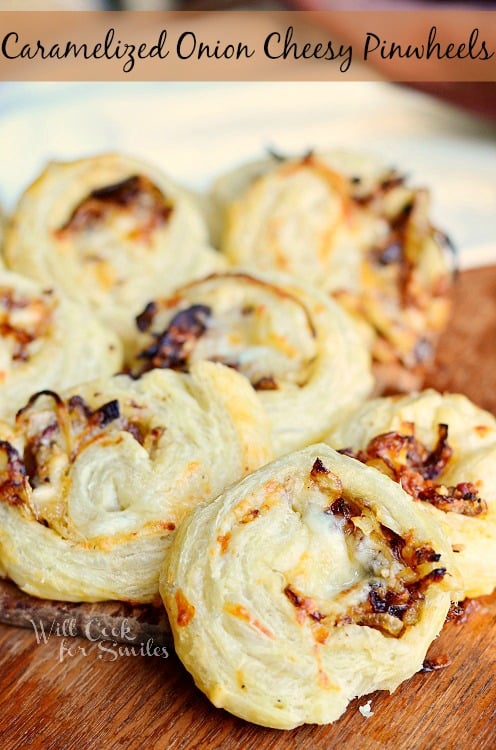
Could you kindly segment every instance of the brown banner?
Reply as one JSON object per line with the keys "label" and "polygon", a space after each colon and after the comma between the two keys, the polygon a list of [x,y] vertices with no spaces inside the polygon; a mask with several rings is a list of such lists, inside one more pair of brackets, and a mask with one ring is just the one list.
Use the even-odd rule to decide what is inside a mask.
{"label": "brown banner", "polygon": [[408,82],[443,81],[487,82],[496,80],[496,11],[442,11],[434,9],[430,11],[352,12],[159,12],[0,12],[0,80],[60,81],[65,80],[103,81],[268,80],[373,80],[379,77]]}

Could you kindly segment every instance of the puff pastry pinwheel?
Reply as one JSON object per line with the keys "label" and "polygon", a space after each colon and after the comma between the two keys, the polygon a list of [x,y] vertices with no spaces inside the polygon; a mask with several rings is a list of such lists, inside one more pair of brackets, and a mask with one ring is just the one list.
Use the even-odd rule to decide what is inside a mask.
{"label": "puff pastry pinwheel", "polygon": [[426,190],[410,188],[396,171],[385,168],[370,157],[344,152],[321,154],[311,152],[301,158],[272,158],[239,168],[219,179],[213,189],[213,204],[222,228],[220,246],[231,263],[249,269],[267,270],[278,269],[315,284],[331,294],[359,320],[372,348],[380,387],[386,387],[391,381],[408,389],[418,383],[432,354],[434,341],[447,322],[450,307],[448,297],[452,274],[452,260],[447,237],[432,227],[428,217],[429,197]]}
{"label": "puff pastry pinwheel", "polygon": [[427,649],[442,627],[450,605],[450,588],[456,582],[451,551],[435,521],[386,476],[320,444],[284,456],[229,488],[211,504],[197,508],[181,527],[167,555],[159,585],[172,627],[176,651],[197,684],[217,707],[222,707],[243,718],[273,728],[291,728],[303,723],[329,723],[341,716],[351,698],[379,689],[393,690],[421,667]]}
{"label": "puff pastry pinwheel", "polygon": [[465,595],[471,597],[489,594],[496,587],[496,419],[459,394],[439,394],[431,389],[418,394],[372,400],[331,433],[329,441],[332,445],[385,473],[401,484],[406,491],[429,510],[432,516],[442,527],[453,545]]}
{"label": "puff pastry pinwheel", "polygon": [[211,276],[178,289],[171,298],[158,299],[150,303],[136,320],[142,334],[137,336],[134,346],[136,354],[131,368],[135,375],[154,367],[167,367],[186,371],[194,361],[205,359],[220,361],[238,370],[250,380],[270,418],[275,449],[278,454],[313,443],[325,434],[327,428],[369,394],[372,384],[369,356],[354,324],[332,300],[315,290],[282,275],[256,276],[233,272]]}
{"label": "puff pastry pinwheel", "polygon": [[111,375],[120,369],[122,362],[121,344],[116,335],[105,327],[91,314],[63,296],[15,273],[0,270],[0,418],[10,420],[33,392],[45,388],[67,388],[85,380],[89,380],[101,375]]}
{"label": "puff pastry pinwheel", "polygon": [[5,572],[21,589],[34,596],[72,601],[96,601],[110,599],[148,603],[158,597],[158,576],[163,557],[177,524],[199,502],[216,496],[224,487],[272,458],[266,434],[266,418],[245,378],[221,365],[203,361],[192,367],[191,374],[155,370],[136,382],[124,375],[94,381],[61,396],[47,390],[33,396],[17,417],[14,431],[3,430],[0,445],[0,559]]}
{"label": "puff pastry pinwheel", "polygon": [[88,305],[125,340],[131,327],[130,317],[138,312],[150,297],[224,266],[222,257],[207,245],[208,232],[205,220],[190,195],[167,178],[160,171],[134,159],[114,154],[108,154],[66,163],[51,163],[21,197],[7,233],[5,252],[8,267],[46,283],[58,285],[79,302]]}

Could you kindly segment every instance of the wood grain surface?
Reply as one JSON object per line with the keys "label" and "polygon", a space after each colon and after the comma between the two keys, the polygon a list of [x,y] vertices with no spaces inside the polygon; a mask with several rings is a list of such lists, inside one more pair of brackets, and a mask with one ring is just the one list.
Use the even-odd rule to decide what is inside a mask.
{"label": "wood grain surface", "polygon": [[[309,749],[380,750],[491,750],[496,746],[496,595],[469,603],[464,621],[449,622],[428,653],[429,658],[450,662],[443,669],[415,674],[392,695],[381,692],[353,701],[344,716],[331,726],[307,726],[288,732],[258,728],[213,708],[200,693],[171,650],[163,645],[164,626],[148,613],[149,631],[145,612],[108,606],[107,613],[108,640],[96,641],[93,629],[85,630],[98,608],[83,608],[85,619],[79,621],[79,627],[91,640],[72,636],[82,609],[71,605],[42,632],[40,622],[46,622],[46,616],[30,612],[29,630],[0,624],[0,749],[5,750],[77,750],[152,748],[186,750],[190,748],[257,750]],[[440,345],[438,361],[429,376],[428,384],[467,393],[477,403],[496,412],[496,267],[463,273],[457,285],[453,320]],[[8,605],[4,588],[3,601],[13,621],[26,617],[26,603],[16,608],[14,591]],[[358,709],[370,699],[373,715],[366,719]]]}

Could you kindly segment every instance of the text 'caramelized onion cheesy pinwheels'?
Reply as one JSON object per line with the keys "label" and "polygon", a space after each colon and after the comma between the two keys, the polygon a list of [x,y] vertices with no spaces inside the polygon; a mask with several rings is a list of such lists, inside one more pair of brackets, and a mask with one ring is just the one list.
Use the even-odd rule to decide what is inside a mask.
{"label": "text 'caramelized onion cheesy pinwheels'", "polygon": [[120,369],[122,361],[121,345],[116,335],[101,324],[90,311],[84,310],[64,296],[33,281],[11,272],[0,270],[0,419],[11,420],[33,392],[45,388],[64,389],[99,376],[110,376]]}
{"label": "text 'caramelized onion cheesy pinwheels'", "polygon": [[322,443],[282,457],[229,488],[212,503],[196,509],[181,526],[168,553],[159,585],[169,616],[178,655],[212,703],[246,719],[269,727],[290,728],[303,723],[327,723],[339,718],[352,698],[379,689],[393,690],[421,667],[427,648],[442,628],[457,581],[452,552],[438,525],[421,505],[415,504],[398,485],[379,472],[337,453]]}
{"label": "text 'caramelized onion cheesy pinwheels'", "polygon": [[23,590],[35,596],[73,601],[123,600],[133,602],[152,602],[158,595],[158,576],[164,553],[179,522],[198,503],[214,498],[224,487],[272,459],[266,418],[248,382],[234,371],[219,364],[200,362],[191,367],[191,374],[155,370],[135,382],[125,375],[94,381],[61,396],[47,390],[33,396],[17,417],[14,431],[4,426],[0,446],[0,561],[5,573]]}
{"label": "text 'caramelized onion cheesy pinwheels'", "polygon": [[304,446],[321,438],[340,417],[364,399],[372,388],[369,355],[353,323],[339,307],[324,295],[285,276],[276,274],[260,276],[232,272],[208,277],[178,289],[172,297],[157,299],[150,303],[136,320],[140,331],[133,345],[135,355],[130,365],[135,376],[157,366],[188,371],[193,362],[205,359],[221,362],[237,370],[249,379],[270,419],[275,450],[278,455]]}
{"label": "text 'caramelized onion cheesy pinwheels'", "polygon": [[153,295],[170,292],[178,285],[221,268],[225,265],[219,254],[209,247],[207,226],[201,212],[190,195],[155,168],[131,158],[112,154],[106,154],[73,162],[51,163],[21,197],[10,224],[5,243],[6,262],[9,267],[46,284],[58,286],[80,303],[91,307],[98,316],[125,340],[132,331],[132,319]]}
{"label": "text 'caramelized onion cheesy pinwheels'", "polygon": [[332,432],[328,439],[331,445],[386,474],[401,484],[404,490],[428,509],[434,519],[444,531],[453,547],[461,577],[463,596],[474,597],[491,593],[496,585],[496,435],[496,420],[493,415],[477,407],[461,394],[439,394],[431,389],[419,394],[378,399],[368,402]]}
{"label": "text 'caramelized onion cheesy pinwheels'", "polygon": [[309,153],[299,158],[278,156],[245,165],[219,178],[212,189],[212,203],[221,249],[232,264],[246,269],[263,271],[280,270],[311,283],[329,293],[360,323],[370,343],[380,385],[408,388],[418,383],[427,362],[431,359],[436,338],[446,325],[450,308],[448,296],[453,270],[451,244],[446,236],[431,225],[429,218],[429,196],[427,190],[410,188],[401,174],[364,155],[346,152]]}

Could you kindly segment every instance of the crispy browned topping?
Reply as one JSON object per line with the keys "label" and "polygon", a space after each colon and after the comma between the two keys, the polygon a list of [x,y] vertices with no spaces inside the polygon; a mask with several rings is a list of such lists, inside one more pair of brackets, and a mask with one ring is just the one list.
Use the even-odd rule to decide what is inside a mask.
{"label": "crispy browned topping", "polygon": [[[122,429],[130,433],[135,440],[141,445],[144,445],[145,440],[146,436],[142,427],[138,422],[135,422],[128,419],[122,419]],[[162,432],[160,432],[160,435],[155,434],[156,428],[148,433],[148,437],[154,442],[161,436]]]}
{"label": "crispy browned topping", "polygon": [[342,517],[347,521],[351,520],[351,518],[361,516],[361,509],[349,499],[345,500],[342,496],[337,499],[331,505],[324,510],[324,513]]}
{"label": "crispy browned topping", "polygon": [[176,620],[178,625],[181,627],[187,626],[191,621],[195,614],[195,608],[188,600],[181,589],[178,589],[175,594],[175,598],[177,610],[177,616]]}
{"label": "crispy browned topping", "polygon": [[[322,605],[318,606],[315,600],[298,591],[289,583],[282,591],[296,609],[298,622],[303,623],[307,617],[327,627],[340,626],[353,623],[378,629],[385,635],[399,637],[406,627],[417,624],[425,597],[425,592],[429,586],[443,580],[447,569],[441,567],[433,568],[432,564],[439,562],[441,555],[435,552],[428,544],[417,544],[411,535],[404,537],[375,520],[371,534],[384,558],[384,570],[397,570],[393,578],[389,573],[385,579],[382,572],[371,573],[367,598],[358,605],[347,606],[342,614],[327,613]],[[342,518],[341,530],[350,545],[360,544],[364,536],[359,519],[365,515],[371,521],[366,500],[353,499],[343,493],[341,481],[317,458],[313,465],[310,476],[323,490],[328,492],[331,502],[323,513]],[[341,593],[340,597],[346,598],[354,585]]]}
{"label": "crispy browned topping", "polygon": [[426,502],[446,512],[449,511],[468,516],[477,516],[487,511],[487,504],[479,495],[477,487],[473,483],[463,482],[450,487],[434,482],[446,468],[452,456],[452,450],[448,443],[448,425],[438,424],[438,439],[432,452],[414,436],[414,424],[409,424],[409,434],[394,432],[383,433],[373,438],[364,450],[354,452],[349,449],[339,451],[366,464],[372,465],[399,483],[414,499]]}
{"label": "crispy browned topping", "polygon": [[482,606],[480,601],[475,599],[470,599],[466,598],[462,602],[452,603],[446,617],[446,622],[452,622],[458,625],[466,623],[471,615],[479,610]]}
{"label": "crispy browned topping", "polygon": [[132,212],[136,220],[136,226],[133,232],[134,238],[147,240],[154,230],[168,221],[173,210],[173,205],[150,179],[141,175],[135,175],[115,184],[96,189],[76,207],[65,224],[56,231],[56,235],[60,237],[68,233],[84,232],[105,221],[109,214],[116,211],[127,212]]}
{"label": "crispy browned topping", "polygon": [[344,521],[343,528],[343,533],[347,534],[351,534],[355,531],[355,527],[351,519],[354,517],[359,517],[361,514],[361,508],[350,499],[345,500],[341,495],[329,505],[324,511],[325,514],[340,517],[342,517]]}
{"label": "crispy browned topping", "polygon": [[223,535],[218,535],[217,540],[221,548],[221,551],[223,555],[227,552],[231,538],[231,534],[228,532],[227,534]]}
{"label": "crispy browned topping", "polygon": [[21,457],[15,447],[6,441],[0,441],[0,500],[6,502],[11,505],[18,506],[25,504],[27,501],[27,476],[25,467]]}
{"label": "crispy browned topping", "polygon": [[[16,420],[22,427],[25,437],[23,456],[19,457],[32,488],[51,481],[52,461],[54,456],[63,453],[68,457],[69,463],[74,462],[79,454],[87,447],[109,433],[109,426],[113,425],[111,432],[127,432],[150,452],[162,434],[160,429],[147,430],[144,425],[121,414],[120,404],[116,398],[94,409],[78,394],[65,401],[55,392],[46,390],[33,395],[26,406],[17,413]],[[42,395],[53,400],[53,414],[43,428],[36,429],[36,422],[30,423],[30,409]]]}
{"label": "crispy browned topping", "polygon": [[446,572],[446,568],[434,568],[425,574],[425,564],[438,562],[441,556],[428,545],[415,545],[410,538],[404,538],[381,523],[379,530],[385,540],[393,558],[403,566],[403,570],[397,575],[393,584],[388,584],[384,581],[373,581],[370,585],[369,600],[354,608],[351,614],[354,622],[376,628],[389,635],[399,636],[405,626],[415,624],[418,619],[425,592],[430,585],[442,581]]}
{"label": "crispy browned topping", "polygon": [[176,370],[186,370],[188,358],[192,351],[196,342],[207,329],[208,320],[211,315],[211,307],[197,304],[180,311],[172,318],[167,329],[159,334],[153,334],[154,343],[138,355],[138,359],[144,360],[143,364],[134,375],[138,376],[155,368],[170,368]]}
{"label": "crispy browned topping", "polygon": [[464,607],[464,602],[451,602],[448,612],[445,619],[445,622],[455,622],[460,623],[466,619]]}
{"label": "crispy browned topping", "polygon": [[376,628],[390,635],[398,635],[402,632],[405,625],[412,625],[417,622],[425,596],[425,592],[431,584],[442,581],[446,573],[446,568],[436,568],[425,575],[410,583],[406,583],[398,578],[394,589],[386,587],[384,583],[372,583],[367,602],[359,607],[354,608],[354,619],[357,624],[365,625]]}
{"label": "crispy browned topping", "polygon": [[120,409],[118,400],[114,399],[95,410],[90,418],[102,427],[120,417]]}
{"label": "crispy browned topping", "polygon": [[322,474],[329,475],[329,471],[324,465],[320,458],[317,457],[312,467],[310,474],[313,479],[317,477]]}
{"label": "crispy browned topping", "polygon": [[407,302],[407,293],[412,267],[405,254],[405,247],[409,221],[413,208],[414,203],[407,203],[396,217],[391,220],[389,231],[382,241],[371,249],[370,254],[371,260],[375,263],[381,266],[386,266],[392,264],[398,264],[400,288],[402,293],[401,296],[405,305]]}
{"label": "crispy browned topping", "polygon": [[483,514],[487,509],[487,504],[479,496],[477,487],[472,482],[463,482],[451,487],[438,486],[432,487],[427,487],[418,493],[418,499],[427,502],[445,512],[452,512],[474,517]]}
{"label": "crispy browned topping", "polygon": [[397,172],[392,168],[374,188],[371,192],[366,193],[361,189],[362,181],[361,177],[355,176],[350,178],[350,183],[353,187],[352,194],[353,200],[360,205],[366,206],[383,197],[389,191],[405,184],[406,177]]}
{"label": "crispy browned topping", "polygon": [[[330,505],[337,499],[342,499],[342,495],[343,489],[341,481],[337,475],[325,467],[321,459],[317,457],[310,472],[310,480],[318,485],[323,492],[327,495]],[[328,512],[329,508],[323,512]]]}
{"label": "crispy browned topping", "polygon": [[293,605],[296,608],[300,611],[299,619],[302,620],[306,616],[319,623],[325,616],[318,611],[315,601],[311,598],[298,594],[289,584],[284,588],[284,593],[289,600]]}
{"label": "crispy browned topping", "polygon": [[387,527],[381,524],[380,529],[382,535],[386,540],[391,551],[394,559],[398,561],[403,561],[404,551],[407,542],[405,539],[395,532]]}
{"label": "crispy browned topping", "polygon": [[79,410],[88,420],[92,414],[92,410],[82,397],[78,395],[73,395],[68,401],[68,406],[70,410]]}
{"label": "crispy browned topping", "polygon": [[441,555],[435,552],[430,546],[426,545],[416,546],[409,537],[403,538],[387,527],[381,524],[380,529],[382,536],[386,539],[395,559],[405,563],[413,569],[417,569],[421,565],[428,562],[439,562]]}
{"label": "crispy browned topping", "polygon": [[[432,585],[442,581],[446,573],[446,568],[436,568],[425,574],[420,573],[415,566],[405,566],[404,573],[397,576],[393,584],[387,584],[381,580],[373,580],[369,585],[368,598],[360,604],[352,607],[337,617],[320,611],[314,599],[298,592],[289,584],[282,590],[297,611],[297,621],[303,623],[307,617],[328,627],[353,624],[374,628],[389,636],[397,637],[401,635],[406,627],[415,625],[418,621],[425,597],[426,590]],[[411,579],[412,574],[416,576],[413,581],[405,579]]]}
{"label": "crispy browned topping", "polygon": [[423,672],[428,672],[437,671],[445,668],[451,665],[451,661],[447,655],[441,655],[431,658],[426,658],[423,663],[422,667],[420,671]]}
{"label": "crispy browned topping", "polygon": [[263,377],[255,383],[254,382],[253,386],[255,390],[265,390],[263,391],[272,390],[277,390],[278,388],[277,382],[273,376],[269,375]]}
{"label": "crispy browned topping", "polygon": [[257,508],[252,508],[240,519],[240,523],[245,524],[249,523],[256,519],[260,514],[260,510]]}
{"label": "crispy browned topping", "polygon": [[146,306],[142,312],[136,317],[136,324],[139,331],[142,332],[149,330],[154,320],[156,314],[158,310],[156,302],[150,301]]}
{"label": "crispy browned topping", "polygon": [[[12,357],[13,361],[26,361],[29,357],[29,346],[33,341],[46,335],[52,322],[53,308],[46,299],[38,298],[28,299],[18,295],[11,287],[0,287],[0,336],[11,341],[14,345]],[[29,323],[24,315],[20,319],[16,319],[17,310],[29,310]]]}

